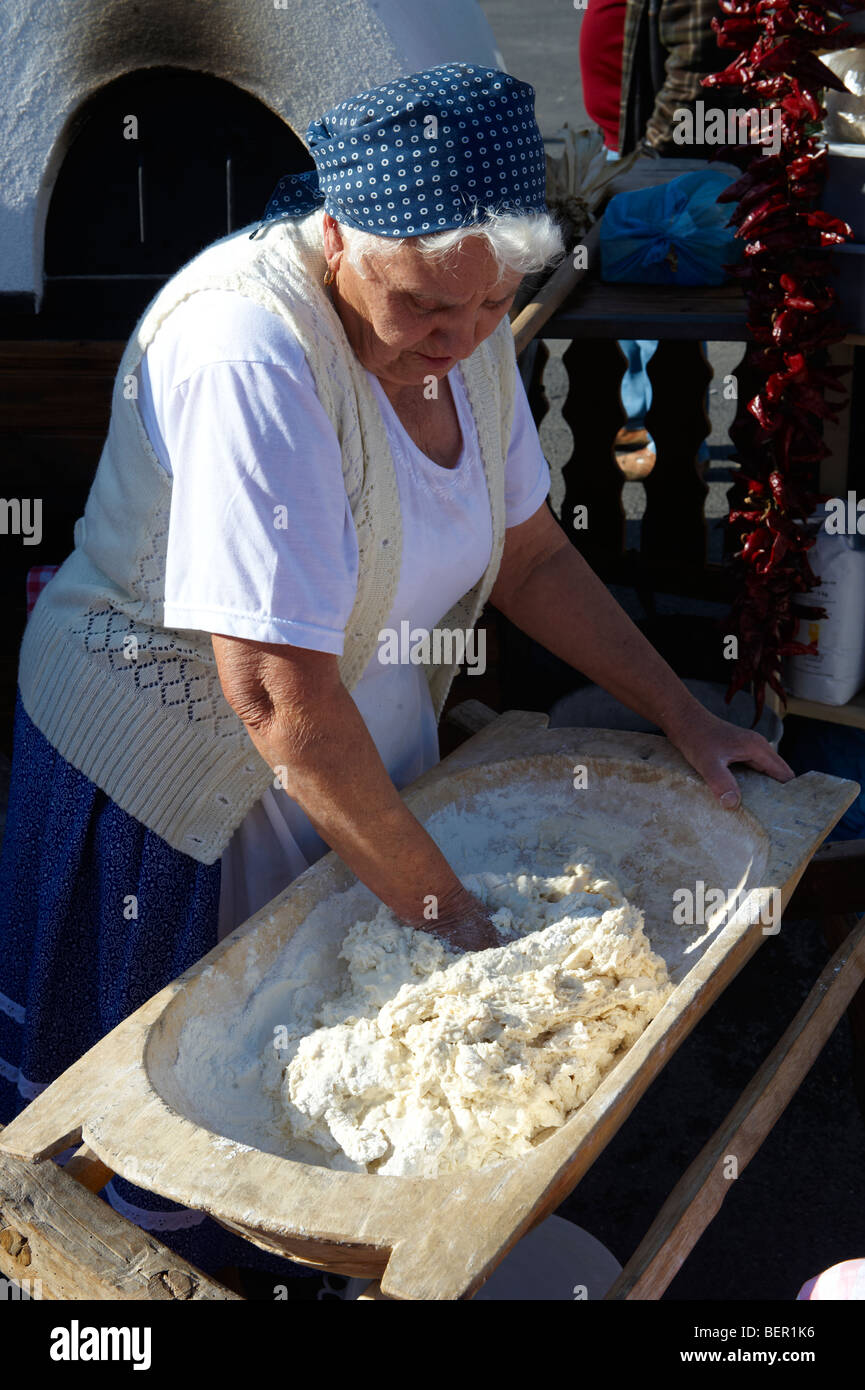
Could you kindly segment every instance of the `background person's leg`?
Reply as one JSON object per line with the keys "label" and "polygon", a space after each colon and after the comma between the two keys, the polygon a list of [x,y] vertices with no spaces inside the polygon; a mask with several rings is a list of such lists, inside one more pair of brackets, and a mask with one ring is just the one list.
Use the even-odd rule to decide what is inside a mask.
{"label": "background person's leg", "polygon": [[657,347],[657,342],[650,340],[619,340],[619,345],[625,356],[627,364],[620,387],[620,394],[627,421],[617,433],[614,444],[615,457],[620,468],[629,480],[641,480],[652,470],[655,460],[655,445],[645,425],[646,416],[652,400],[652,389],[646,367]]}
{"label": "background person's leg", "polygon": [[[645,419],[652,400],[652,389],[647,370],[648,364],[657,348],[657,340],[620,340],[619,345],[627,358],[627,366],[621,385],[621,398],[626,417],[625,429],[632,431],[645,429]],[[655,448],[649,436],[649,447]]]}

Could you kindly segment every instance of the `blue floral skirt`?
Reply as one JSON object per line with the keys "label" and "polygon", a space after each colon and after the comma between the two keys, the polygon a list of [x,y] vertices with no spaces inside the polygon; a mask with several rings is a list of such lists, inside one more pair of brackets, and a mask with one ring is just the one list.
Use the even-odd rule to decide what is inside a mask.
{"label": "blue floral skirt", "polygon": [[[216,945],[221,863],[206,866],[175,850],[119,807],[56,751],[27,716],[18,692],[16,699],[10,793],[0,863],[0,1120],[4,1124],[122,1020]],[[139,1188],[116,1176],[101,1194],[114,1208],[208,1274],[228,1264],[272,1273],[283,1280],[317,1272],[265,1252],[223,1228],[211,1218]],[[134,893],[138,915],[126,917],[124,909]]]}

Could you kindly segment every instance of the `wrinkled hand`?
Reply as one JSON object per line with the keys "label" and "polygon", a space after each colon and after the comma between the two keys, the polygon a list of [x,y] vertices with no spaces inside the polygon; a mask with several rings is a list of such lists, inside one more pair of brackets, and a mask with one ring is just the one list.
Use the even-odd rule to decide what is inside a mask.
{"label": "wrinkled hand", "polygon": [[773,750],[765,738],[755,731],[739,727],[714,715],[699,705],[697,709],[686,714],[676,726],[666,730],[669,741],[675,745],[726,809],[735,810],[741,804],[741,793],[728,764],[741,762],[782,782],[788,781],[796,775],[785,761]]}
{"label": "wrinkled hand", "polygon": [[450,947],[467,952],[481,951],[502,945],[485,906],[466,889],[461,888],[451,895],[439,900],[437,919],[412,924],[417,929],[425,930],[436,935]]}

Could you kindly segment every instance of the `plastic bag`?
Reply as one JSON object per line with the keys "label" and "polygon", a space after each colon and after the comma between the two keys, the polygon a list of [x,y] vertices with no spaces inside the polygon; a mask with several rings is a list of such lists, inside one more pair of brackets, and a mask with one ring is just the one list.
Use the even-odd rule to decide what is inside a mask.
{"label": "plastic bag", "polygon": [[831,142],[865,143],[865,54],[861,48],[848,48],[819,56],[820,60],[845,83],[846,92],[825,91],[823,98],[827,113],[823,131],[824,138]]}
{"label": "plastic bag", "polygon": [[720,285],[726,281],[725,266],[742,258],[742,242],[734,237],[735,228],[726,226],[734,207],[730,204],[717,204],[718,195],[735,180],[733,175],[709,168],[682,175],[656,187],[620,193],[612,198],[603,215],[601,227],[601,274],[604,281],[635,283],[691,285]]}
{"label": "plastic bag", "polygon": [[608,184],[632,166],[639,154],[636,150],[624,159],[613,163],[608,160],[602,133],[598,127],[572,129],[566,122],[558,133],[562,143],[562,152],[556,156],[546,153],[546,201],[548,206],[565,224],[570,244],[583,238],[594,220],[595,210]]}

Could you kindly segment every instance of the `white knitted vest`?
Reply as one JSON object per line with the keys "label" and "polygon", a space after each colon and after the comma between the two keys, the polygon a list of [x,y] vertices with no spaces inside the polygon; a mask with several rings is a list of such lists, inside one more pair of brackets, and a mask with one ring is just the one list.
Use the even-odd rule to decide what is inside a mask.
{"label": "white knitted vest", "polygon": [[[321,213],[299,222],[275,224],[253,241],[247,227],[212,244],[179,271],[148,306],[127,344],[115,381],[108,434],[83,515],[75,524],[75,548],[37,599],[22,641],[19,668],[21,698],[27,714],[58,752],[130,814],[182,852],[206,865],[217,861],[235,830],[275,778],[222,693],[209,632],[164,627],[164,575],[172,482],[150,446],[138,409],[135,370],[163,321],[191,293],[216,288],[235,290],[280,316],[303,347],[317,391],[341,443],[344,478],[359,542],[359,580],[338,669],[347,690],[354,688],[372,656],[396,594],[401,566],[401,521],[396,474],[380,409],[322,282],[324,271]],[[504,478],[513,412],[516,358],[508,319],[461,366],[476,425],[491,505],[493,540],[491,561],[478,583],[441,620],[440,626],[467,629],[476,622],[500,566],[505,530]],[[456,668],[430,666],[427,673],[436,716],[440,714]]]}

